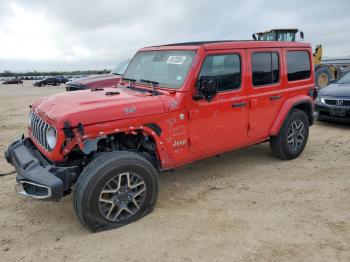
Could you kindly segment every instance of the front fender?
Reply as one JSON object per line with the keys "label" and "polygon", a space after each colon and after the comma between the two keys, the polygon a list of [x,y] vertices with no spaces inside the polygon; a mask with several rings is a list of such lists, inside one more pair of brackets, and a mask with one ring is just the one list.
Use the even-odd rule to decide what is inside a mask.
{"label": "front fender", "polygon": [[278,134],[284,122],[290,111],[294,108],[302,108],[306,107],[308,112],[306,112],[308,115],[309,120],[311,120],[311,125],[313,122],[313,115],[314,109],[313,104],[313,100],[311,97],[304,95],[300,95],[288,99],[282,106],[280,111],[275,120],[270,131],[270,136],[274,136]]}

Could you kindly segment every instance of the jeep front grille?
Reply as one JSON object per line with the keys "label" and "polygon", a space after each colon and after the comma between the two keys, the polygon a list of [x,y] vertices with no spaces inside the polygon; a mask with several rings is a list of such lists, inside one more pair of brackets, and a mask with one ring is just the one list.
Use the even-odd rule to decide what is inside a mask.
{"label": "jeep front grille", "polygon": [[44,121],[41,117],[38,116],[35,112],[31,111],[30,114],[31,125],[31,129],[32,137],[47,151],[51,151],[46,140],[46,132],[50,125]]}

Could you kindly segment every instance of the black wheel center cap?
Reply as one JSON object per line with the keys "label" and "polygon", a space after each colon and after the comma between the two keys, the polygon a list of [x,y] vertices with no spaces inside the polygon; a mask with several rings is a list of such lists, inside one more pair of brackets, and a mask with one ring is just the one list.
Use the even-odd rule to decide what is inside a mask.
{"label": "black wheel center cap", "polygon": [[115,197],[114,201],[117,202],[122,201],[120,202],[130,201],[132,198],[131,194],[127,192],[119,192],[117,196]]}

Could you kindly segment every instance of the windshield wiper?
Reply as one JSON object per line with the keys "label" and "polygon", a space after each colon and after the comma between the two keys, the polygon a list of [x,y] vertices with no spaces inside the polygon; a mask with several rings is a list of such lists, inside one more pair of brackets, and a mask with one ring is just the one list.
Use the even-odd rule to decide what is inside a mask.
{"label": "windshield wiper", "polygon": [[129,82],[128,88],[134,88],[133,84],[137,81],[136,80],[132,78],[123,78],[121,79]]}
{"label": "windshield wiper", "polygon": [[160,94],[156,89],[156,88],[159,84],[158,82],[150,80],[140,79],[140,82],[142,82],[150,84],[152,88],[153,92],[154,95],[158,95]]}

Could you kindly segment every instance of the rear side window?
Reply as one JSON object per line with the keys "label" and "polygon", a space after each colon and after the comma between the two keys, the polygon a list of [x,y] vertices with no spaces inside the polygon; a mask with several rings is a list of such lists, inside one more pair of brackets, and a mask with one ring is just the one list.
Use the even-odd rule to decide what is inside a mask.
{"label": "rear side window", "polygon": [[241,65],[240,56],[237,54],[228,54],[226,55],[210,55],[206,57],[201,70],[198,80],[203,76],[216,76],[218,79],[218,91],[224,91],[238,89],[241,84]]}
{"label": "rear side window", "polygon": [[307,79],[310,77],[311,73],[311,67],[310,63],[309,54],[307,51],[288,51],[287,54],[287,63],[288,81],[294,81],[298,80]]}
{"label": "rear side window", "polygon": [[277,53],[273,52],[257,52],[252,54],[252,78],[253,86],[261,86],[273,84],[279,82],[279,77],[280,73],[279,66],[279,58]]}

